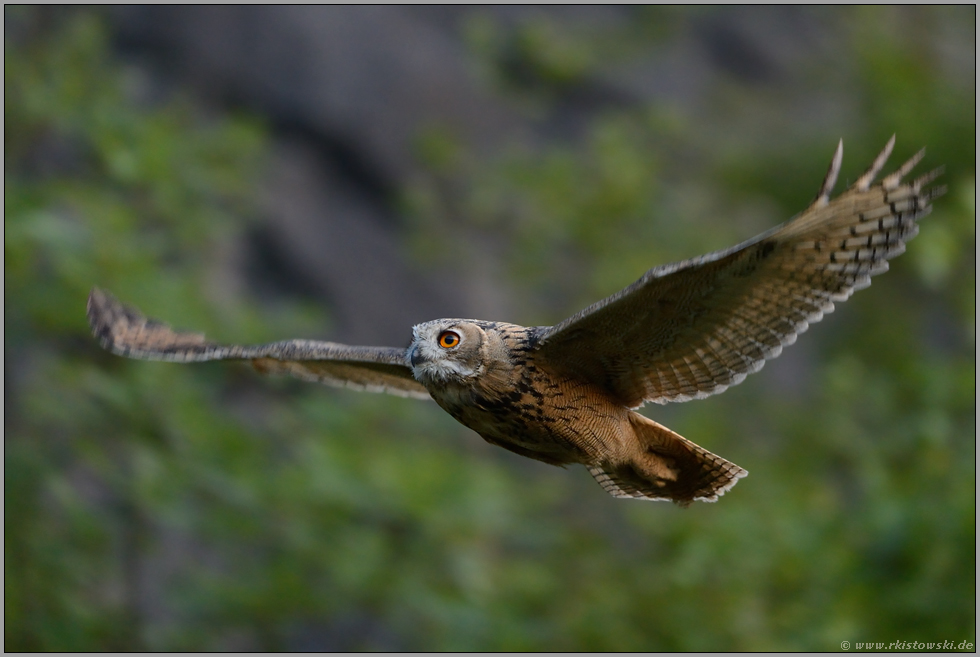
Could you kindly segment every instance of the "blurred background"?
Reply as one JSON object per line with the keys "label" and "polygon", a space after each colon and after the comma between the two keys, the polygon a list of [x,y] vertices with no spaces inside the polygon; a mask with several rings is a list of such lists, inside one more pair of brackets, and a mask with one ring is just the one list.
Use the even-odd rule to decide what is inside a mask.
{"label": "blurred background", "polygon": [[[4,429],[5,435],[5,648],[9,650],[638,650],[836,650],[843,641],[976,641],[975,412],[975,7],[830,8],[204,7],[5,8],[5,13]],[[894,132],[899,137],[890,170],[925,144],[929,150],[919,172],[944,164],[947,189],[904,256],[757,375],[718,397],[643,412],[752,472],[718,503],[679,507],[613,499],[582,468],[556,469],[490,446],[430,403],[261,377],[240,363],[182,365],[128,361],[103,352],[89,334],[84,303],[93,284],[169,323],[233,343],[302,338],[407,346],[412,323],[450,315],[549,325],[630,283],[650,267],[730,246],[788,219],[813,199],[839,138],[846,146],[839,190],[859,175]]]}

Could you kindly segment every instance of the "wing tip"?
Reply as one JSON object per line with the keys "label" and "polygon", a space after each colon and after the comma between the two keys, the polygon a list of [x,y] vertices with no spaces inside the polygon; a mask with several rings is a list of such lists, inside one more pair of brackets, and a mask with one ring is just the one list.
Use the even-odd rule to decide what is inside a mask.
{"label": "wing tip", "polygon": [[117,342],[114,328],[120,315],[126,315],[126,309],[114,296],[94,285],[87,299],[86,312],[90,328],[94,336],[104,349],[122,355],[126,355],[126,349],[122,348]]}
{"label": "wing tip", "polygon": [[131,358],[180,362],[213,358],[214,346],[206,342],[205,336],[200,333],[174,331],[169,325],[145,316],[137,309],[124,305],[110,293],[98,287],[93,287],[88,298],[86,311],[92,333],[103,348],[117,355]]}
{"label": "wing tip", "polygon": [[841,138],[838,144],[829,167],[816,198],[811,204],[811,208],[815,208],[822,207],[829,204],[830,196],[838,178],[842,162],[843,152],[843,139]]}
{"label": "wing tip", "polygon": [[884,166],[891,154],[896,141],[896,134],[893,134],[888,141],[885,146],[862,176],[861,175],[851,188],[861,191],[868,191],[875,178]]}
{"label": "wing tip", "polygon": [[881,183],[882,187],[886,190],[890,191],[899,187],[902,178],[910,172],[924,157],[927,149],[923,147],[903,164],[895,171],[884,178]]}

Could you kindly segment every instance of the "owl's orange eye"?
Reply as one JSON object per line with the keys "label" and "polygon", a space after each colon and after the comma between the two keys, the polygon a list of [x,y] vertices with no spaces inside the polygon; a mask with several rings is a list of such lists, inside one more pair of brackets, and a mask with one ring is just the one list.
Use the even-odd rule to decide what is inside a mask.
{"label": "owl's orange eye", "polygon": [[452,348],[458,345],[460,341],[460,337],[456,332],[450,331],[444,331],[439,335],[438,340],[439,345],[444,348]]}

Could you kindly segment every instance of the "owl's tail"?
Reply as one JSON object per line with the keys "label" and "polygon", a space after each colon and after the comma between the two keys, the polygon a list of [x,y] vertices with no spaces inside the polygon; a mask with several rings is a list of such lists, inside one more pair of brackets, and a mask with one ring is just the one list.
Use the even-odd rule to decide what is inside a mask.
{"label": "owl's tail", "polygon": [[630,423],[638,440],[640,449],[630,462],[620,463],[603,462],[588,467],[590,472],[607,492],[617,497],[671,501],[685,507],[694,501],[714,502],[749,473],[742,468],[704,449],[667,428],[635,412],[630,412]]}

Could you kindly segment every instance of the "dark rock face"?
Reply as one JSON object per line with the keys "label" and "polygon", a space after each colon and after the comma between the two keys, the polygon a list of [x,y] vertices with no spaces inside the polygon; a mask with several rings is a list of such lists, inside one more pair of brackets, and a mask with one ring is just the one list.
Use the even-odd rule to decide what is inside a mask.
{"label": "dark rock face", "polygon": [[330,304],[336,324],[325,338],[401,345],[411,324],[441,316],[514,318],[510,295],[483,281],[497,271],[491,246],[472,244],[469,280],[406,259],[395,202],[399,191],[425,172],[416,154],[418,136],[428,128],[443,129],[480,157],[491,157],[512,143],[527,147],[576,138],[588,121],[605,109],[662,101],[693,107],[702,102],[716,77],[732,75],[760,84],[779,78],[784,69],[812,49],[807,39],[780,39],[780,28],[805,23],[799,11],[732,10],[702,19],[680,21],[672,38],[623,60],[600,64],[558,98],[545,114],[529,115],[504,95],[477,62],[465,36],[475,20],[488,15],[504,33],[534,21],[555,23],[569,32],[624,30],[637,16],[631,9],[578,8],[302,7],[157,7],[123,7],[112,11],[119,48],[175,87],[187,87],[223,106],[244,107],[265,117],[273,130],[275,155],[264,184],[265,228],[256,232],[246,253],[231,258],[252,281],[279,281],[277,295],[304,291]]}
{"label": "dark rock face", "polygon": [[244,258],[245,268],[280,267],[278,279],[286,289],[308,291],[330,303],[337,323],[331,338],[397,344],[408,341],[412,324],[439,316],[477,314],[481,304],[469,302],[466,289],[439,284],[440,276],[407,261],[399,244],[399,221],[392,208],[397,190],[421,171],[412,150],[419,131],[432,125],[447,128],[473,147],[487,151],[503,134],[513,138],[528,127],[473,76],[462,40],[436,18],[406,8],[328,7],[200,7],[194,8],[136,7],[123,9],[115,15],[120,47],[151,63],[150,67],[179,86],[189,84],[217,103],[244,106],[269,118],[275,139],[274,160],[264,185],[266,227],[254,237],[251,252],[261,257]]}

